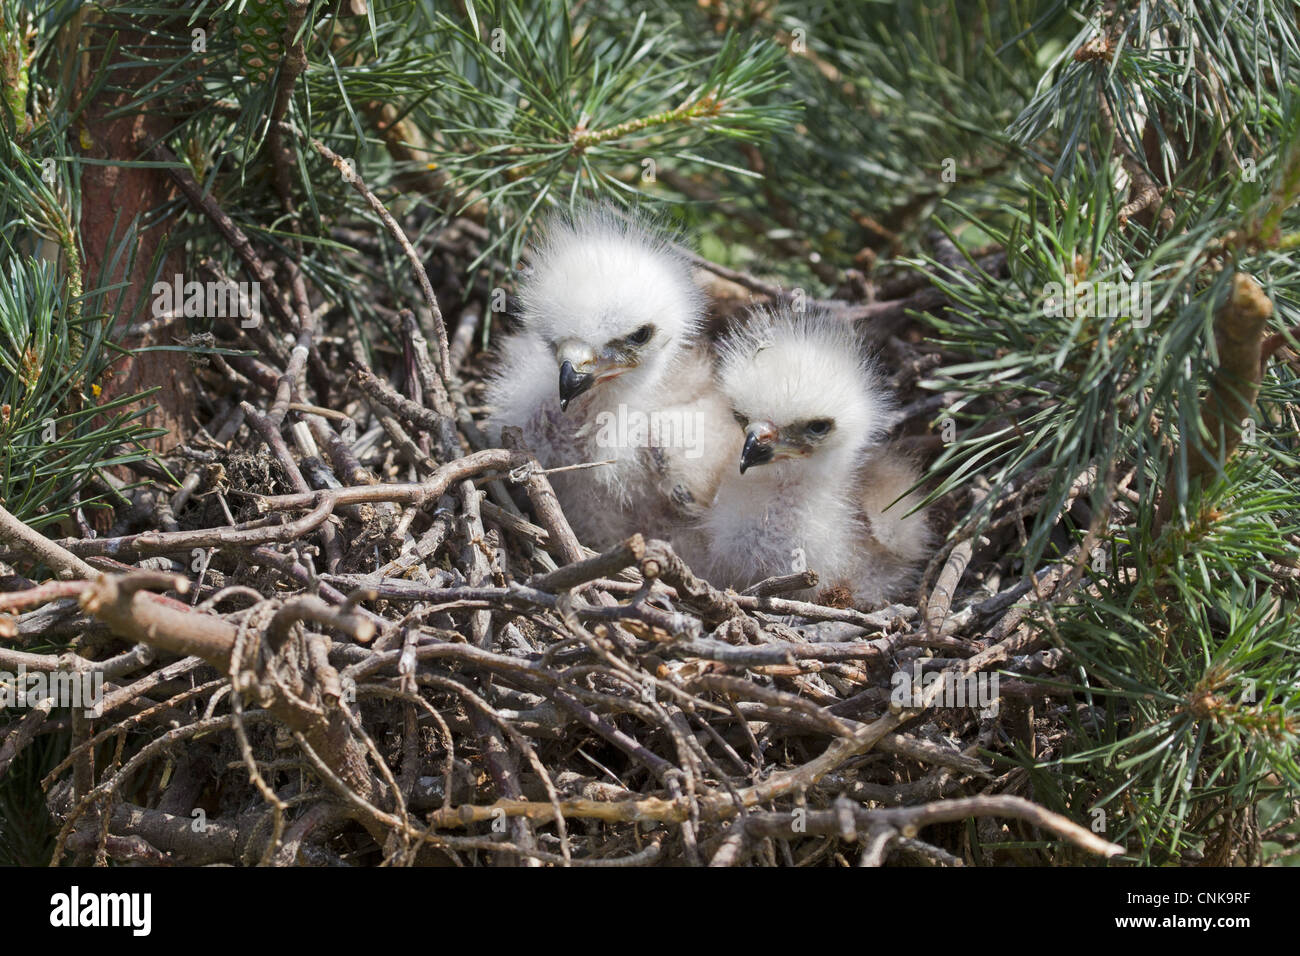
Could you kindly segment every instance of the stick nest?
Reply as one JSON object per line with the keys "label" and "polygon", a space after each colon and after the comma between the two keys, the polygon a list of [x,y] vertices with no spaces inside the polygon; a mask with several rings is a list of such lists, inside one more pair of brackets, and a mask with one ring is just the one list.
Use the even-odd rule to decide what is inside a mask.
{"label": "stick nest", "polygon": [[[545,476],[525,448],[487,448],[475,424],[477,308],[469,291],[442,368],[437,305],[392,313],[385,344],[368,353],[345,317],[299,309],[301,354],[219,357],[202,370],[212,421],[167,461],[181,485],[146,472],[143,486],[119,493],[115,527],[81,531],[47,547],[10,535],[16,565],[37,557],[64,578],[40,586],[10,576],[4,664],[105,675],[103,714],[35,707],[9,723],[0,752],[0,775],[38,737],[63,734],[68,747],[49,762],[42,783],[56,831],[55,861],[185,864],[375,865],[380,864],[777,865],[1058,861],[1120,851],[1087,830],[1034,804],[1027,771],[994,755],[1050,754],[1058,738],[1051,700],[1025,678],[1052,671],[1062,658],[1027,623],[1031,605],[1061,599],[1077,581],[1059,569],[1033,585],[1011,583],[1010,550],[1037,497],[1028,485],[1006,501],[980,543],[959,527],[931,564],[917,601],[868,612],[782,598],[813,581],[807,574],[769,581],[742,595],[713,588],[647,530],[598,555],[576,540]],[[927,284],[894,281],[892,299],[832,303],[851,321],[868,321],[891,359],[909,416],[902,430],[925,452],[936,405],[915,383],[944,357],[908,329],[908,310],[940,306]],[[936,707],[927,683],[899,701],[900,679],[938,670],[960,679],[1002,671],[998,707]],[[934,508],[945,533],[971,501],[957,497]],[[474,236],[452,228],[438,239],[445,255]],[[222,344],[248,344],[232,324]]]}

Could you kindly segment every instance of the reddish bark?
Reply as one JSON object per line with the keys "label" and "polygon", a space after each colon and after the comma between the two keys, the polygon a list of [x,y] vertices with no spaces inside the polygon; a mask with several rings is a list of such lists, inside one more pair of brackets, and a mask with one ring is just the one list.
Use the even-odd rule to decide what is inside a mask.
{"label": "reddish bark", "polygon": [[[128,271],[125,261],[114,262],[115,252],[127,227],[136,217],[145,222],[149,213],[175,197],[172,182],[163,169],[86,164],[82,166],[82,195],[80,233],[87,291],[125,281],[126,285],[105,295],[100,308],[118,317],[112,340],[122,342],[121,330],[127,325],[151,317],[151,267],[158,249],[167,242],[167,233],[162,225],[140,230],[137,235],[138,244]],[[167,434],[153,441],[153,448],[167,451],[191,431],[196,402],[196,380],[186,352],[149,352],[116,360],[103,381],[103,399],[162,386],[146,403],[156,405],[144,419],[149,426],[166,429]],[[87,106],[84,116],[83,156],[100,160],[128,161],[138,159],[151,142],[166,133],[172,122],[159,111],[110,117],[153,79],[154,69],[140,68],[112,72],[110,84],[101,87]],[[77,42],[83,52],[79,96],[86,91],[99,68],[108,31],[101,25],[87,22]],[[144,32],[123,30],[119,29],[115,61],[138,55],[149,41]],[[161,274],[167,278],[185,271],[182,249],[173,249],[163,260]],[[123,343],[132,346],[174,343],[135,340]]]}

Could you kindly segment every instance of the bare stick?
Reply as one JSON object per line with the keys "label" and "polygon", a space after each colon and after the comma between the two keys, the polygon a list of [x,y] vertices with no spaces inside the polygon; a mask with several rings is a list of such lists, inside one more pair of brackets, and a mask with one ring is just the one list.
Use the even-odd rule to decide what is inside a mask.
{"label": "bare stick", "polygon": [[534,576],[526,582],[528,587],[554,592],[571,589],[600,578],[615,574],[624,569],[638,564],[645,552],[645,543],[640,534],[636,534],[603,553],[562,567],[549,573]]}
{"label": "bare stick", "polygon": [[491,449],[471,454],[442,466],[425,482],[416,484],[381,484],[276,496],[261,496],[256,499],[259,510],[272,511],[316,507],[326,496],[335,499],[338,504],[355,504],[369,502],[400,502],[424,506],[437,501],[455,482],[476,476],[491,470],[507,470],[522,462],[520,455],[501,449]]}
{"label": "bare stick", "polygon": [[660,579],[674,588],[682,599],[702,612],[706,625],[715,625],[727,619],[742,616],[742,612],[733,598],[714,588],[702,579],[698,578],[674,552],[668,542],[653,540],[646,543],[645,553],[640,562],[640,570],[647,579]]}
{"label": "bare stick", "polygon": [[95,577],[98,572],[87,563],[21,522],[4,508],[0,506],[0,539],[42,562],[55,571],[65,576],[86,579]]}
{"label": "bare stick", "polygon": [[785,575],[775,576],[760,581],[741,592],[743,596],[767,597],[814,588],[818,583],[819,579],[817,573],[812,570],[806,570]]}

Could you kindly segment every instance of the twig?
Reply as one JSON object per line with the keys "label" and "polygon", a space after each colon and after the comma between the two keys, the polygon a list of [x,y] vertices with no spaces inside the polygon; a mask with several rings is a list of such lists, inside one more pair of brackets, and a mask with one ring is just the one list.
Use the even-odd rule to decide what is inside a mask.
{"label": "twig", "polygon": [[272,496],[255,496],[257,507],[263,512],[315,507],[328,498],[340,505],[346,505],[370,502],[396,502],[413,504],[422,507],[437,501],[455,482],[476,476],[490,470],[504,471],[521,464],[520,456],[505,450],[492,449],[474,453],[441,466],[426,482],[415,484],[381,484]]}
{"label": "twig", "polygon": [[29,555],[65,576],[86,579],[95,577],[97,573],[94,568],[81,559],[25,525],[5,509],[0,506],[0,539]]}

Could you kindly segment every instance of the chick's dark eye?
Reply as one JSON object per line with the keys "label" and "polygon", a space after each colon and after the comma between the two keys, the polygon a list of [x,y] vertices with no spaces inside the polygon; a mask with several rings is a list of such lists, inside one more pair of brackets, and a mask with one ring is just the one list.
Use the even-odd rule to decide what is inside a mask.
{"label": "chick's dark eye", "polygon": [[813,437],[823,437],[829,433],[834,425],[831,419],[816,419],[808,422],[805,427],[806,433]]}
{"label": "chick's dark eye", "polygon": [[749,423],[748,417],[738,412],[733,411],[733,416],[736,422],[743,428],[747,428]]}
{"label": "chick's dark eye", "polygon": [[634,345],[643,345],[649,342],[654,333],[654,326],[648,324],[639,328],[628,337],[628,341]]}

